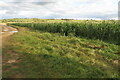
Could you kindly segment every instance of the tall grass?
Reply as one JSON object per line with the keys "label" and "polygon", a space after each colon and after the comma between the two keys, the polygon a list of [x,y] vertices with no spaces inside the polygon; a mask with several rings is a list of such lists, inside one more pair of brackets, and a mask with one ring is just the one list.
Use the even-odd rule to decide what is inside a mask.
{"label": "tall grass", "polygon": [[91,39],[97,39],[101,40],[106,41],[117,44],[120,44],[120,23],[119,25],[117,21],[104,21],[98,22],[88,21],[84,21],[82,22],[72,22],[56,23],[12,23],[12,25],[18,26],[27,27],[37,30],[45,31],[46,32],[57,33],[61,33],[61,34],[66,36],[73,35],[77,37],[83,37]]}

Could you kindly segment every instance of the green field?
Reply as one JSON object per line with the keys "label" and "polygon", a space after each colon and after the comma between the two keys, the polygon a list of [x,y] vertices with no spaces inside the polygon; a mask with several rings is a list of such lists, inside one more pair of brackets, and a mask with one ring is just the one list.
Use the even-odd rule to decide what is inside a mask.
{"label": "green field", "polygon": [[114,43],[119,45],[120,43],[120,23],[119,25],[117,21],[108,21],[96,22],[88,21],[84,21],[82,22],[71,22],[55,23],[12,23],[11,25],[26,27],[31,28],[35,30],[37,30],[53,33],[60,33],[64,36],[70,36],[70,35],[78,37],[83,37],[91,39],[97,39],[109,42]]}
{"label": "green field", "polygon": [[[62,20],[58,20],[58,23],[54,20],[53,19],[50,23],[46,21],[43,23],[40,22],[42,21],[38,21],[38,23],[32,22],[32,23],[28,21],[30,23],[20,23],[19,21],[16,23],[9,23],[9,21],[6,23],[11,26],[18,29],[19,31],[20,32],[14,34],[11,39],[10,42],[9,46],[12,46],[10,47],[6,47],[16,53],[21,54],[22,57],[20,57],[20,62],[10,65],[3,66],[3,70],[14,65],[20,66],[16,68],[12,68],[8,71],[3,72],[3,77],[10,77],[18,73],[19,73],[23,74],[21,76],[25,78],[120,78],[120,76],[118,70],[119,68],[118,63],[120,56],[119,57],[120,49],[120,26],[117,21],[91,21],[85,20],[87,21]],[[8,50],[5,48],[6,51],[4,53]]]}

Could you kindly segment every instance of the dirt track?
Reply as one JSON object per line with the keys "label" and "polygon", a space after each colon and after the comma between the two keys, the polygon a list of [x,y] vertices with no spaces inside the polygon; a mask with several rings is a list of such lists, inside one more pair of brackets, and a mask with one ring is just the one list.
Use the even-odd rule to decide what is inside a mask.
{"label": "dirt track", "polygon": [[6,25],[7,24],[0,24],[0,29],[1,27],[0,34],[0,40],[2,40],[2,44],[5,45],[7,43],[9,36],[15,34],[13,33],[17,32],[17,29],[14,28]]}
{"label": "dirt track", "polygon": [[[11,50],[10,47],[10,39],[11,39],[13,34],[16,32],[18,32],[17,29],[14,28],[6,25],[7,24],[0,24],[0,47],[2,55],[1,53],[0,58],[1,60],[0,61],[3,61],[1,62],[0,63],[2,63],[2,68],[3,66],[2,72],[5,73],[10,70],[8,69],[10,68],[5,68],[5,66],[9,66],[11,64],[16,63],[18,58],[19,58],[20,55],[19,55]],[[13,65],[12,67],[14,67]]]}

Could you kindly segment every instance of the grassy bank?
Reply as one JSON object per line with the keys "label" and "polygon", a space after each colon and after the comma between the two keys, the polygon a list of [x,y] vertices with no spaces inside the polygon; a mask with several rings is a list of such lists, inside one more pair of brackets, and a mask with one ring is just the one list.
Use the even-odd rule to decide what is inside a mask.
{"label": "grassy bank", "polygon": [[22,54],[22,55],[20,58],[20,62],[18,63],[13,63],[15,64],[5,66],[4,69],[7,69],[8,67],[12,67],[12,65],[16,65],[20,67],[16,67],[12,68],[8,71],[7,70],[3,73],[3,77],[11,77],[18,73],[21,73],[22,77],[37,78],[117,78],[119,77],[118,72],[118,65],[117,60],[118,62],[119,57],[118,55],[120,46],[103,42],[101,41],[96,40],[92,40],[81,38],[70,36],[63,36],[59,33],[52,33],[36,31],[32,30],[33,31],[23,31],[23,30],[19,32],[12,36],[11,42],[10,46],[12,47],[10,49],[14,51],[15,53]]}

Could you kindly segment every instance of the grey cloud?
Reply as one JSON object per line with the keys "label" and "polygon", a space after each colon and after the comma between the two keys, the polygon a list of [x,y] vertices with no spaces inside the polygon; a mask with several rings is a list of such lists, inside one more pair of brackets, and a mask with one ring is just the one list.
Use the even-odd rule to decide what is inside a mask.
{"label": "grey cloud", "polygon": [[32,2],[32,4],[39,5],[45,5],[50,4],[55,2]]}
{"label": "grey cloud", "polygon": [[55,2],[59,0],[54,1],[56,0],[3,0],[3,2]]}
{"label": "grey cloud", "polygon": [[99,18],[103,20],[105,20],[117,17],[118,14],[116,13],[106,14],[108,13],[105,14],[99,13],[96,13],[92,14],[88,14],[87,16],[87,14],[83,17],[92,18]]}
{"label": "grey cloud", "polygon": [[6,13],[6,14],[15,15],[13,14],[18,14],[20,12],[16,11],[11,11],[9,9]]}
{"label": "grey cloud", "polygon": [[[115,12],[116,13],[102,12],[102,11],[100,11],[101,13],[98,13],[94,11],[94,13],[93,12],[92,13],[90,12],[90,13],[83,13],[82,11],[81,12],[76,10],[75,9],[76,13],[72,13],[71,10],[75,8],[72,8],[72,9],[70,8],[70,9],[67,8],[67,6],[65,6],[66,4],[64,4],[65,7],[62,8],[61,7],[63,3],[62,4],[59,4],[57,5],[56,2],[52,2],[52,0],[13,0],[13,2],[6,2],[8,5],[7,6],[4,6],[4,5],[2,6],[0,5],[0,10],[6,10],[6,14],[4,14],[4,17],[10,16],[9,17],[16,17],[17,16],[17,17],[23,17],[23,15],[24,15],[24,17],[28,15],[24,15],[24,13],[22,13],[23,15],[21,16],[21,15],[18,15],[19,13],[23,11],[24,12],[24,11],[30,11],[30,12],[33,11],[34,14],[33,14],[33,16],[29,16],[32,17],[35,16],[39,18],[100,18],[100,19],[110,19],[110,18],[114,18],[117,17],[117,13]],[[44,13],[47,13],[48,12],[48,14],[45,15]],[[53,4],[53,6],[50,5],[48,4]],[[90,2],[87,2],[87,3],[90,3]],[[72,5],[72,7],[75,7]],[[55,7],[54,5],[56,5]],[[5,0],[8,1],[8,0]],[[80,3],[77,3],[80,4]],[[69,11],[71,11],[69,12]],[[28,14],[29,15],[29,13]],[[75,4],[76,5],[76,4]],[[74,10],[73,10],[74,11]],[[45,16],[45,17],[44,17]]]}
{"label": "grey cloud", "polygon": [[56,2],[25,2],[22,1],[18,2],[8,2],[6,3],[16,5],[28,3],[29,4],[41,5],[45,5],[54,3]]}

